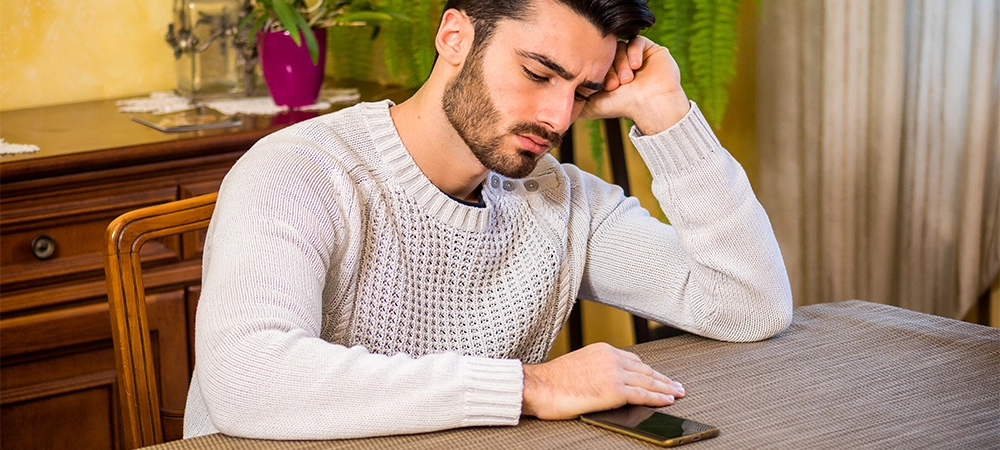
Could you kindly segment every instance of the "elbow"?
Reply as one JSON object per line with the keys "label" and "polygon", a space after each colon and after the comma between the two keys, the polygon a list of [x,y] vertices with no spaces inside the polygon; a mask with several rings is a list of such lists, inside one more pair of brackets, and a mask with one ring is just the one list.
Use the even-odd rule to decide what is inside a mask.
{"label": "elbow", "polygon": [[784,331],[791,324],[793,317],[793,304],[790,289],[785,289],[763,298],[755,307],[745,313],[745,339],[741,339],[742,342],[753,342],[768,339]]}
{"label": "elbow", "polygon": [[228,345],[223,347],[201,352],[198,356],[196,374],[202,399],[209,421],[217,431],[227,435],[246,438],[273,438],[278,437],[270,433],[275,423],[280,422],[282,414],[288,410],[279,390],[275,389],[275,380],[287,379],[287,374],[278,373],[275,368],[280,366],[267,357],[266,352],[251,352],[238,345]]}
{"label": "elbow", "polygon": [[[269,397],[264,388],[232,385],[223,392],[213,389],[202,389],[205,407],[208,413],[208,418],[215,430],[223,434],[236,437],[255,439],[298,439],[309,438],[309,435],[296,428],[283,429],[275,426],[287,418],[287,413],[281,404],[271,401],[272,405],[268,407],[267,402],[255,397]],[[256,396],[249,394],[253,392],[261,394]]]}
{"label": "elbow", "polygon": [[212,376],[202,376],[201,387],[202,399],[208,414],[208,418],[215,430],[226,435],[248,438],[262,437],[254,435],[253,427],[249,425],[261,417],[261,411],[256,411],[254,399],[246,399],[242,402],[238,398],[242,392],[253,392],[253,390],[237,386],[231,383],[219,385],[218,380],[211,380]]}
{"label": "elbow", "polygon": [[745,343],[765,340],[777,335],[786,329],[791,324],[791,312],[773,311],[769,313],[762,311],[755,311],[740,318],[734,318],[728,321],[734,325],[725,331],[714,337],[720,340],[732,342],[741,342]]}
{"label": "elbow", "polygon": [[791,323],[793,316],[792,304],[789,296],[788,301],[783,301],[775,302],[773,307],[769,309],[765,309],[766,313],[762,313],[755,321],[756,332],[750,342],[762,340],[770,338],[784,331]]}
{"label": "elbow", "polygon": [[777,335],[789,327],[793,318],[793,302],[790,284],[784,270],[780,270],[780,277],[773,278],[775,281],[766,286],[759,286],[746,294],[749,301],[745,304],[740,318],[734,318],[745,324],[740,328],[743,332],[733,341],[742,342],[753,342],[768,339]]}
{"label": "elbow", "polygon": [[709,328],[713,329],[715,333],[705,333],[704,336],[731,342],[754,342],[768,339],[784,331],[791,323],[793,316],[793,311],[790,291],[782,295],[759,296],[760,301],[746,303],[741,307],[719,311],[711,318]]}

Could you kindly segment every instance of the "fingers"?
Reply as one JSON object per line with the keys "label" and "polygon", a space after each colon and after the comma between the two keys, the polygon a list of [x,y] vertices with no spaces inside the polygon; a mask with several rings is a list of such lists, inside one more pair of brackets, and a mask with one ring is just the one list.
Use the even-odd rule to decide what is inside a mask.
{"label": "fingers", "polygon": [[631,71],[627,53],[627,46],[625,42],[618,42],[615,57],[613,63],[606,76],[605,81],[605,90],[610,91],[618,88],[622,83],[621,78],[627,76],[629,81],[635,76]]}
{"label": "fingers", "polygon": [[610,91],[616,89],[622,85],[630,83],[635,77],[635,72],[641,68],[645,57],[645,53],[648,48],[655,46],[653,42],[643,36],[638,36],[627,43],[623,42],[618,42],[615,57],[611,68],[605,80],[605,89]]}
{"label": "fingers", "polygon": [[671,379],[642,363],[634,363],[630,366],[626,365],[622,367],[628,372],[625,381],[626,386],[642,389],[659,395],[665,398],[669,397],[669,402],[672,403],[675,398],[681,398],[686,394],[682,384]]}
{"label": "fingers", "polygon": [[672,405],[675,401],[674,396],[627,385],[623,390],[625,395],[625,404],[638,405],[652,407],[660,407]]}
{"label": "fingers", "polygon": [[536,365],[524,365],[524,384],[522,394],[522,413],[544,419],[563,419],[575,417],[583,413],[613,408],[627,403],[658,407],[672,404],[676,399],[684,396],[683,386],[648,366],[637,355],[613,347],[607,344],[593,344],[550,361]]}
{"label": "fingers", "polygon": [[[645,405],[657,404],[662,406],[672,404],[675,399],[683,397],[685,392],[682,384],[671,379],[642,362],[638,355],[622,350],[613,348],[611,349],[620,359],[619,365],[625,372],[622,380],[626,386],[627,398],[629,403],[633,403],[632,399],[628,399],[629,396],[635,396],[637,401],[641,399]],[[654,403],[645,403],[650,400]]]}
{"label": "fingers", "polygon": [[626,49],[630,68],[634,71],[639,69],[642,65],[646,49],[656,45],[650,40],[643,36],[638,36],[630,41]]}

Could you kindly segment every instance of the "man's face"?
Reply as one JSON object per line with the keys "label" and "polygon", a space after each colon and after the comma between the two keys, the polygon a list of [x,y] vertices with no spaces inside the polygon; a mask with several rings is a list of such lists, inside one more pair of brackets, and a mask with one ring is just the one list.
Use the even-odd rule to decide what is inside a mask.
{"label": "man's face", "polygon": [[526,21],[502,21],[498,23],[490,40],[480,49],[472,49],[459,74],[447,85],[443,99],[443,107],[448,120],[482,165],[488,169],[511,178],[523,178],[532,172],[541,156],[561,143],[562,135],[583,109],[586,98],[602,89],[604,77],[610,67],[615,52],[616,40],[613,36],[603,37],[593,25],[566,7],[549,0],[537,1],[531,18]]}

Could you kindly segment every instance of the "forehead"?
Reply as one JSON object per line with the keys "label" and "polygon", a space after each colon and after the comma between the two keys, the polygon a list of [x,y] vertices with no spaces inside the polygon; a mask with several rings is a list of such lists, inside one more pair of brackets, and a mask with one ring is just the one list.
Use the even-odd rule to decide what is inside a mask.
{"label": "forehead", "polygon": [[527,18],[523,20],[501,20],[497,24],[489,46],[504,47],[515,52],[523,52],[544,55],[569,71],[588,79],[602,80],[613,62],[617,40],[613,35],[603,36],[599,30],[585,18],[563,4],[550,0],[539,0],[533,2]]}

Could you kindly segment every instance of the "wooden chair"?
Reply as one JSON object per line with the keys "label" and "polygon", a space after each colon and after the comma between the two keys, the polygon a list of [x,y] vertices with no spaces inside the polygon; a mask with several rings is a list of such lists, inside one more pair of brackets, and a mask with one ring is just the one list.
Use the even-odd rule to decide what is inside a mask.
{"label": "wooden chair", "polygon": [[145,243],[151,240],[207,228],[214,210],[217,194],[213,193],[192,198],[144,208],[126,213],[114,220],[109,226],[106,233],[105,267],[117,373],[118,388],[126,448],[136,448],[164,442],[164,419],[176,424],[183,418],[183,411],[161,411],[161,400],[156,371],[156,361],[151,340],[140,257],[140,251]]}

